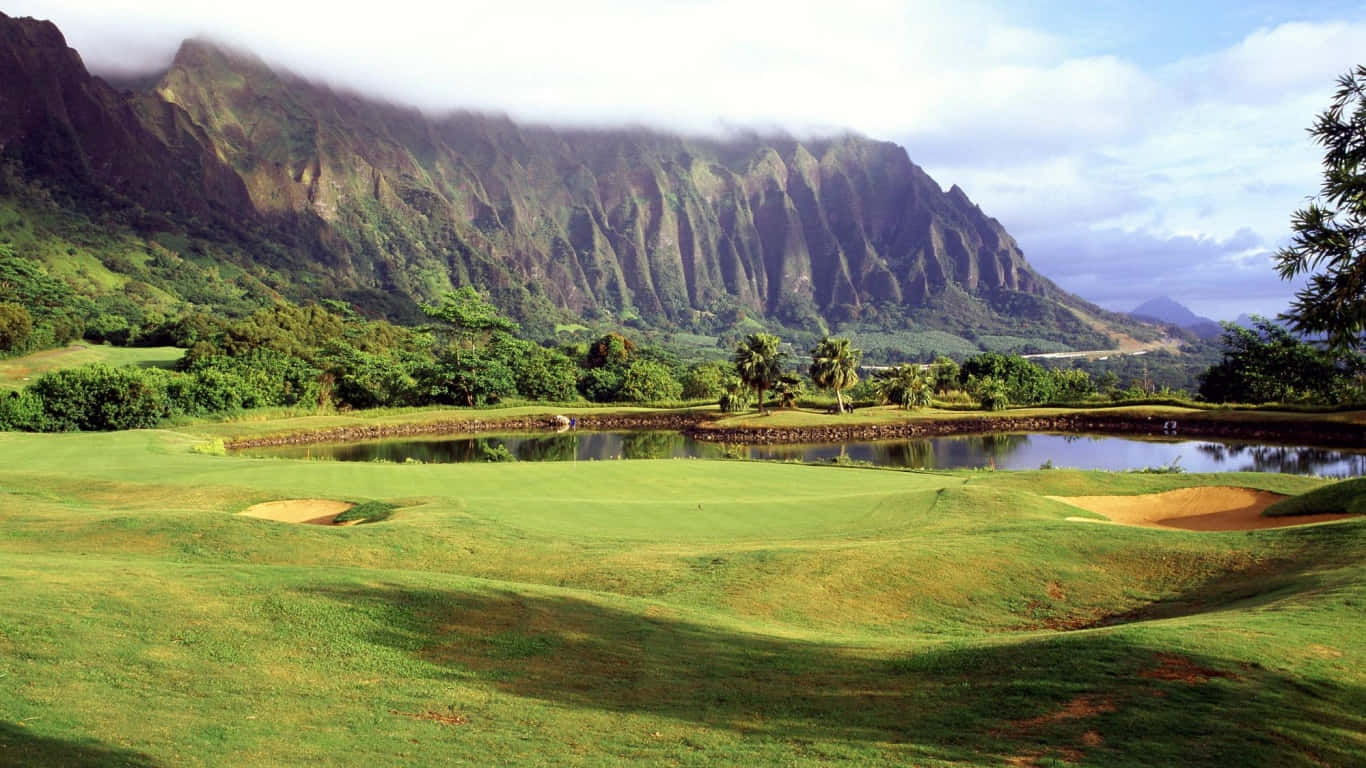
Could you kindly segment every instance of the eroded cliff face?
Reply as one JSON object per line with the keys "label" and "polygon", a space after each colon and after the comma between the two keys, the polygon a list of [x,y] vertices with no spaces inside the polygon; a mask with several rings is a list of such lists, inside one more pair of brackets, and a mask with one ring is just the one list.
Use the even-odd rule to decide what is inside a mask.
{"label": "eroded cliff face", "polygon": [[776,138],[694,139],[643,130],[589,131],[519,125],[498,116],[458,113],[434,117],[280,74],[253,57],[196,41],[187,42],[152,92],[119,92],[89,74],[55,28],[48,23],[0,18],[0,143],[34,172],[101,185],[150,209],[173,211],[280,234],[288,266],[336,288],[395,294],[417,301],[459,284],[478,284],[518,315],[561,308],[573,314],[690,323],[733,308],[794,323],[854,317],[868,306],[918,308],[950,285],[981,299],[1017,292],[1048,299],[1066,296],[1031,270],[1010,235],[955,187],[946,193],[895,145],[850,135],[810,141]]}
{"label": "eroded cliff face", "polygon": [[153,96],[122,94],[87,73],[78,53],[67,46],[59,30],[49,22],[13,19],[0,14],[0,151],[21,161],[30,172],[49,178],[61,185],[103,188],[153,210],[205,216],[215,209],[250,213],[250,199],[235,172],[216,158],[209,139],[184,111]]}

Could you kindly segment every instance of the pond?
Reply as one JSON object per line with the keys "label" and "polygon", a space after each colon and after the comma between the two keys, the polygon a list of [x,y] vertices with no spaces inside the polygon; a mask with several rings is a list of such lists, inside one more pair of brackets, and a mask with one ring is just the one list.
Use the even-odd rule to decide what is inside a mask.
{"label": "pond", "polygon": [[253,448],[235,452],[244,456],[365,461],[444,463],[514,459],[522,461],[576,461],[671,458],[722,458],[730,456],[754,459],[817,462],[845,459],[883,466],[924,469],[996,468],[1001,469],[1037,469],[1046,464],[1060,468],[1123,470],[1173,466],[1189,472],[1253,471],[1331,476],[1366,476],[1366,452],[1221,440],[1151,439],[1113,436],[1035,433],[990,434],[856,442],[844,444],[728,445],[698,441],[676,431],[633,431],[493,434],[394,439],[360,442]]}

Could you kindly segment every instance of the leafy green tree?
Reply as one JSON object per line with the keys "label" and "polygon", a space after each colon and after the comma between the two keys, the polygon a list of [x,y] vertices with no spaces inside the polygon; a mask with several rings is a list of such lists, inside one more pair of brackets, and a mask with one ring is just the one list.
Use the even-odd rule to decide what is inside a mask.
{"label": "leafy green tree", "polygon": [[1283,279],[1309,274],[1308,284],[1298,292],[1287,315],[1295,331],[1308,334],[1325,333],[1335,349],[1358,349],[1366,337],[1366,66],[1358,66],[1339,78],[1337,91],[1327,110],[1320,114],[1308,132],[1324,148],[1323,180],[1318,197],[1292,216],[1293,238],[1278,254],[1278,272]]}
{"label": "leafy green tree", "polygon": [[618,400],[624,377],[624,371],[617,367],[602,367],[587,369],[579,380],[578,388],[585,398],[593,402],[613,402]]}
{"label": "leafy green tree", "polygon": [[724,392],[729,384],[739,380],[732,365],[717,361],[709,361],[694,365],[685,372],[682,378],[682,397],[686,399],[710,399],[718,397]]}
{"label": "leafy green tree", "polygon": [[25,348],[33,328],[32,318],[29,312],[21,305],[9,302],[0,303],[0,352],[16,352]]}
{"label": "leafy green tree", "polygon": [[519,327],[515,322],[503,316],[496,306],[489,302],[472,286],[464,286],[455,291],[446,291],[437,304],[424,304],[420,307],[428,316],[445,324],[439,330],[450,335],[456,344],[467,350],[471,350],[486,343],[494,333],[516,333]]}
{"label": "leafy green tree", "polygon": [[635,402],[650,402],[676,400],[680,398],[682,393],[682,385],[674,378],[670,369],[664,364],[650,360],[638,360],[629,367],[625,373],[619,393],[620,399]]}
{"label": "leafy green tree", "polygon": [[1200,397],[1211,402],[1238,402],[1247,403],[1305,401],[1334,403],[1361,399],[1366,368],[1360,355],[1351,353],[1336,356],[1296,337],[1290,331],[1263,317],[1255,317],[1253,330],[1225,322],[1223,336],[1224,356],[1221,362],[1209,368],[1201,378]]}
{"label": "leafy green tree", "polygon": [[833,390],[837,399],[837,408],[840,413],[845,412],[842,390],[853,387],[859,380],[857,369],[863,352],[852,347],[848,338],[826,336],[810,351],[812,362],[809,369],[809,374],[814,384],[821,389]]}
{"label": "leafy green tree", "polygon": [[747,335],[737,346],[732,358],[741,381],[748,387],[756,392],[759,412],[764,413],[764,393],[775,385],[782,372],[782,366],[786,355],[781,352],[781,340],[776,336],[765,333]]}
{"label": "leafy green tree", "polygon": [[434,402],[470,406],[497,402],[517,392],[515,376],[505,361],[481,351],[453,349],[438,356],[435,362],[424,367],[417,373],[417,389],[425,399]]}
{"label": "leafy green tree", "polygon": [[926,407],[931,404],[934,387],[934,372],[913,364],[903,364],[887,370],[879,371],[875,376],[874,384],[880,398],[886,403],[898,405],[905,409]]}
{"label": "leafy green tree", "polygon": [[942,395],[956,389],[959,385],[959,366],[955,361],[945,356],[940,356],[935,358],[930,367],[931,376],[933,380],[935,392]]}
{"label": "leafy green tree", "polygon": [[607,334],[590,344],[589,348],[584,361],[584,367],[588,369],[607,367],[617,367],[624,371],[634,358],[637,348],[635,344],[623,335],[614,332]]}
{"label": "leafy green tree", "polygon": [[978,400],[984,410],[998,411],[1007,408],[1010,402],[1009,388],[1006,382],[993,376],[987,376],[980,378],[973,377],[969,381],[969,390]]}
{"label": "leafy green tree", "polygon": [[323,372],[305,360],[268,348],[259,348],[242,355],[209,354],[199,356],[181,369],[193,374],[211,370],[230,375],[240,382],[239,395],[242,409],[271,406],[317,406]]}
{"label": "leafy green tree", "polygon": [[400,361],[387,356],[360,351],[344,342],[338,342],[327,346],[320,355],[326,372],[331,375],[334,388],[333,396],[339,404],[362,409],[398,405],[408,397],[415,383],[406,366]]}
{"label": "leafy green tree", "polygon": [[512,361],[518,392],[526,399],[555,402],[573,401],[577,396],[576,388],[579,370],[574,361],[560,351],[533,345],[526,353]]}
{"label": "leafy green tree", "polygon": [[965,385],[977,379],[979,387],[982,379],[992,378],[1005,387],[1005,395],[1009,402],[1023,405],[1046,402],[1054,398],[1054,382],[1045,369],[1019,356],[987,352],[966,359],[960,368],[959,377]]}
{"label": "leafy green tree", "polygon": [[1082,400],[1096,393],[1096,386],[1092,381],[1089,373],[1083,370],[1058,368],[1047,371],[1052,381],[1053,399],[1068,401]]}

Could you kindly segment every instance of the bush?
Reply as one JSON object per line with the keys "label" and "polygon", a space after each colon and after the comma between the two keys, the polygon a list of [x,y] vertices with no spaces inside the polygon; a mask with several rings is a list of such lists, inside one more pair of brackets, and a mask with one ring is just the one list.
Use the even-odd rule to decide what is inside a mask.
{"label": "bush", "polygon": [[0,352],[14,352],[24,349],[28,341],[33,328],[33,323],[30,314],[23,306],[13,303],[0,303]]}
{"label": "bush", "polygon": [[732,365],[715,361],[699,363],[689,368],[682,378],[682,397],[686,399],[710,399],[719,397],[732,382],[739,381]]}
{"label": "bush", "polygon": [[534,346],[521,360],[514,363],[517,390],[523,397],[533,400],[561,402],[577,399],[578,366],[569,357],[558,351]]}
{"label": "bush", "polygon": [[654,402],[672,400],[678,400],[682,394],[682,385],[676,380],[668,367],[660,363],[647,360],[639,360],[631,365],[625,374],[618,395],[619,399],[634,402]]}
{"label": "bush", "polygon": [[6,394],[0,394],[0,430],[9,431],[44,431],[45,418],[42,400],[32,391],[27,390],[20,392],[12,391]]}
{"label": "bush", "polygon": [[618,393],[622,386],[623,376],[616,368],[606,367],[600,367],[587,370],[579,381],[578,388],[585,398],[594,402],[612,402],[618,399]]}
{"label": "bush", "polygon": [[171,404],[156,374],[134,368],[116,368],[102,364],[91,364],[79,368],[57,371],[43,375],[28,389],[42,401],[44,416],[42,427],[43,431],[69,431],[74,430],[97,431],[131,429],[151,427],[170,414]]}
{"label": "bush", "polygon": [[966,384],[975,379],[981,381],[989,379],[997,381],[1004,389],[1004,397],[1013,403],[1024,405],[1045,402],[1053,398],[1055,382],[1045,369],[1021,357],[1003,355],[996,353],[984,353],[965,360],[959,371],[960,381]]}
{"label": "bush", "polygon": [[1007,385],[999,379],[990,376],[980,379],[970,379],[969,384],[969,389],[979,401],[982,409],[993,411],[1003,410],[1008,407],[1010,400]]}

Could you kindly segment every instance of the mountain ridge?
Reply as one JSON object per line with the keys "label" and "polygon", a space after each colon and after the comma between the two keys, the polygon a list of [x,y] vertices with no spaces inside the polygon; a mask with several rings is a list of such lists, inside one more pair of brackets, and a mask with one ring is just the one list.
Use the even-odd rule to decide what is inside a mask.
{"label": "mountain ridge", "polygon": [[[91,75],[52,24],[0,17],[0,33],[12,54],[0,57],[0,118],[0,149],[29,175],[65,184],[94,184],[137,206],[214,225],[250,247],[254,270],[287,295],[412,306],[457,285],[476,284],[522,320],[572,317],[698,328],[740,312],[798,327],[897,317],[936,321],[944,305],[966,318],[960,323],[1005,326],[1021,311],[1059,340],[1095,337],[1067,306],[1100,311],[1034,272],[1010,234],[954,185],[946,192],[897,145],[848,134],[812,140],[752,136],[724,141],[633,129],[594,130],[518,124],[503,116],[457,111],[437,116],[321,85],[272,68],[259,58],[200,40],[186,41],[151,91],[119,91]],[[43,120],[9,122],[16,107]]]}

